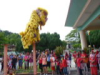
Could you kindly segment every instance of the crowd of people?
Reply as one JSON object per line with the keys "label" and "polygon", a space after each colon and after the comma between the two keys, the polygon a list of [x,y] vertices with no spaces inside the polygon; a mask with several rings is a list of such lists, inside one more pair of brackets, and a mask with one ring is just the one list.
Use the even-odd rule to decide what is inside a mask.
{"label": "crowd of people", "polygon": [[[12,54],[7,56],[8,58],[7,59],[8,63],[7,61],[8,66],[7,64],[8,70],[8,74],[10,70],[14,70],[23,69],[21,68],[30,69],[28,68],[32,69],[33,67],[33,58],[32,53],[30,53],[26,52],[28,53],[24,54],[21,53],[17,55]],[[2,59],[2,66],[1,71],[3,71],[4,59]]]}
{"label": "crowd of people", "polygon": [[[51,51],[51,52],[48,50],[44,51],[46,52],[40,52],[40,51],[36,53],[36,56],[37,68],[38,66],[41,71],[41,73],[39,74],[43,75],[41,74],[46,75],[47,75],[48,71],[49,73],[48,69],[51,69],[52,73],[52,75],[56,75],[54,74],[61,75],[69,75],[70,74],[70,70],[71,64],[70,65],[71,61],[71,54],[69,53],[68,55],[67,51],[65,55],[57,56],[56,55],[54,51]],[[25,69],[33,69],[34,62],[33,58],[33,54],[31,53],[26,52],[28,53],[24,54],[20,53],[19,55],[14,55],[12,54],[8,56],[8,74],[10,70],[16,70],[24,68]],[[3,69],[3,63],[4,63],[2,60],[2,71]]]}
{"label": "crowd of people", "polygon": [[71,61],[71,56],[70,52],[69,55],[66,51],[66,54],[61,56],[56,56],[55,52],[49,52],[49,51],[45,53],[42,52],[39,56],[38,58],[39,64],[39,68],[41,69],[41,73],[44,73],[44,75],[47,75],[47,71],[48,73],[47,68],[51,68],[52,72],[52,75],[57,75],[55,74],[60,75],[69,75],[70,74],[70,70],[71,64],[70,65]]}
{"label": "crowd of people", "polygon": [[[78,75],[83,75],[83,70],[84,72],[84,74],[88,75],[88,71],[89,73],[91,70],[91,75],[98,75],[98,71],[100,68],[100,52],[96,50],[91,50],[91,52],[89,53],[85,53],[87,52],[83,50],[83,51],[76,52],[76,50],[73,54],[69,52],[67,52],[64,54],[60,56],[57,56],[54,51],[45,50],[47,51],[39,52],[41,51],[36,52],[36,56],[37,68],[39,67],[40,71],[41,70],[40,74],[47,75],[49,71],[48,69],[51,69],[52,73],[52,75],[68,75],[70,74],[70,70],[72,57],[73,56],[75,64],[76,64],[76,68],[77,68]],[[33,54],[28,52],[24,54],[21,53],[17,55],[14,55],[12,54],[8,56],[8,74],[10,70],[16,70],[24,68],[25,69],[31,69],[32,71],[34,63],[33,56]],[[4,62],[2,59],[2,71],[3,69]]]}
{"label": "crowd of people", "polygon": [[79,75],[83,75],[83,72],[81,71],[84,71],[85,75],[88,75],[89,71],[91,71],[91,75],[98,75],[98,70],[100,70],[100,52],[96,50],[91,50],[91,52],[90,53],[86,53],[86,51],[82,50],[84,51],[76,52],[76,50],[73,54],[74,60],[77,68],[78,74]]}

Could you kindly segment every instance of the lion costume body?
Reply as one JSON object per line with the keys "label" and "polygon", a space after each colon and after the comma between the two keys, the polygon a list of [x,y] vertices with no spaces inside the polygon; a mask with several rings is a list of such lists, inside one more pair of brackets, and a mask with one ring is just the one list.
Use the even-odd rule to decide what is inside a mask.
{"label": "lion costume body", "polygon": [[44,25],[45,25],[46,21],[47,21],[47,17],[48,13],[45,9],[39,8],[38,9],[33,11],[31,15],[30,21],[29,21],[25,30],[25,31],[20,33],[21,37],[22,45],[23,43],[23,48],[26,49],[32,44],[34,43],[32,42],[36,42],[40,41],[40,36],[39,29],[39,25],[40,27]]}

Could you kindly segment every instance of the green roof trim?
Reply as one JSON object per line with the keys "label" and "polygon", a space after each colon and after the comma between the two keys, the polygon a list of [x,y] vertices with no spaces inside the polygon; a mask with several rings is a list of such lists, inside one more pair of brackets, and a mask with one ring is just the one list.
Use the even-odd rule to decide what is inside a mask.
{"label": "green roof trim", "polygon": [[100,15],[100,5],[96,10],[89,18],[83,25],[77,28],[79,31],[82,30],[84,30],[92,21]]}
{"label": "green roof trim", "polygon": [[68,26],[73,27],[73,26],[78,18],[83,9],[86,4],[88,0],[71,0],[71,3],[69,9],[68,15],[66,21],[65,26]]}

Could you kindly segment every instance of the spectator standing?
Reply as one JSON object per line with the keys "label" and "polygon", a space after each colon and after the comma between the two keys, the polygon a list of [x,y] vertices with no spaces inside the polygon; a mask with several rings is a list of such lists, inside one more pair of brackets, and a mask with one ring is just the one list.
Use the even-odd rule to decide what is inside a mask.
{"label": "spectator standing", "polygon": [[19,63],[18,60],[18,55],[16,55],[17,60],[16,65],[16,70],[18,70]]}
{"label": "spectator standing", "polygon": [[42,64],[44,75],[47,75],[47,58],[45,54],[43,54],[42,57]]}
{"label": "spectator standing", "polygon": [[59,59],[56,59],[56,69],[57,75],[61,74],[60,73],[60,63]]}
{"label": "spectator standing", "polygon": [[25,62],[25,69],[28,69],[28,61],[29,57],[27,52],[24,58]]}
{"label": "spectator standing", "polygon": [[41,54],[38,59],[39,59],[39,68],[41,71],[41,75],[43,72],[42,61],[42,54]]}
{"label": "spectator standing", "polygon": [[70,51],[69,53],[69,65],[71,68],[71,63],[72,57]]}
{"label": "spectator standing", "polygon": [[50,67],[50,54],[48,52],[47,57],[47,67],[51,68]]}
{"label": "spectator standing", "polygon": [[60,60],[60,75],[63,75],[63,67],[62,60]]}
{"label": "spectator standing", "polygon": [[16,70],[16,68],[17,58],[15,54],[12,59],[12,69]]}
{"label": "spectator standing", "polygon": [[83,61],[82,63],[84,72],[86,75],[88,73],[88,69],[87,65],[88,61],[86,52],[84,51],[82,51],[81,57]]}
{"label": "spectator standing", "polygon": [[78,54],[77,57],[76,61],[78,72],[79,75],[83,75],[82,70],[82,66],[81,66],[83,61],[81,57],[80,58],[80,54]]}
{"label": "spectator standing", "polygon": [[54,74],[55,75],[55,59],[54,55],[51,55],[50,59],[51,63],[51,65],[52,75]]}
{"label": "spectator standing", "polygon": [[9,56],[12,61],[13,55],[13,54],[12,54]]}
{"label": "spectator standing", "polygon": [[[74,61],[75,63],[76,64],[77,53],[78,52],[74,51],[73,56],[74,57]],[[76,65],[75,65],[75,66],[76,66]]]}
{"label": "spectator standing", "polygon": [[12,59],[10,57],[8,60],[8,69],[11,70],[12,68]]}
{"label": "spectator standing", "polygon": [[98,75],[97,63],[97,59],[95,53],[92,51],[90,55],[89,62],[90,60],[90,63],[91,75]]}
{"label": "spectator standing", "polygon": [[63,72],[64,75],[68,75],[67,64],[67,62],[65,58],[63,57],[62,56],[62,60]]}
{"label": "spectator standing", "polygon": [[31,70],[33,67],[33,56],[30,52],[29,61],[29,66]]}
{"label": "spectator standing", "polygon": [[21,53],[20,54],[18,57],[19,67],[19,69],[22,69],[23,59],[23,57]]}

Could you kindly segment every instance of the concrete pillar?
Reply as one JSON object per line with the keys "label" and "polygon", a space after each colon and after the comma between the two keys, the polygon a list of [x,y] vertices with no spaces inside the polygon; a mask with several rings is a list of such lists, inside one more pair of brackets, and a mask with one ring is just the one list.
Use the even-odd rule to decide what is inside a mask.
{"label": "concrete pillar", "polygon": [[4,75],[7,75],[7,57],[8,45],[6,43],[4,46]]}
{"label": "concrete pillar", "polygon": [[81,32],[80,30],[80,34],[81,44],[82,51],[84,48],[87,48],[87,43],[86,36],[86,32],[82,30]]}
{"label": "concrete pillar", "polygon": [[33,67],[34,75],[37,75],[37,71],[36,58],[36,45],[37,44],[33,43]]}

